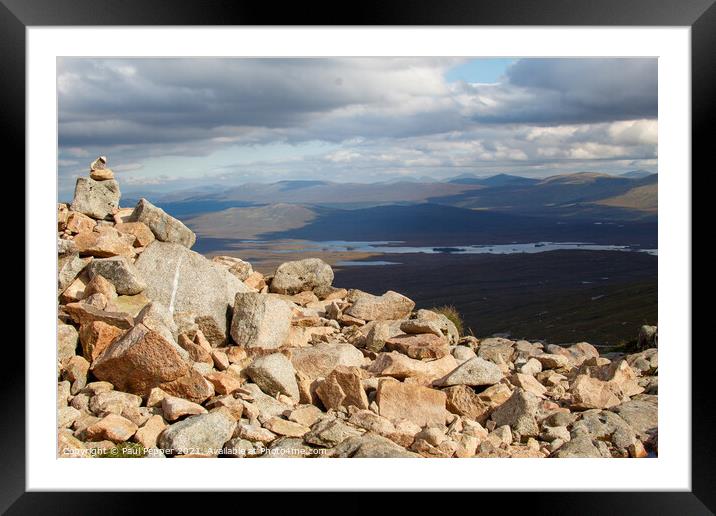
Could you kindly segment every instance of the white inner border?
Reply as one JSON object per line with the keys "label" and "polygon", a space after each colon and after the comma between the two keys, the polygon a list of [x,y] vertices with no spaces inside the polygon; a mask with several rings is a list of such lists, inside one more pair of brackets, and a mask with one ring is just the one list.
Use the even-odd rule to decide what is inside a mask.
{"label": "white inner border", "polygon": [[[34,27],[27,29],[27,220],[28,294],[26,298],[27,490],[126,490],[349,489],[576,490],[690,490],[691,423],[690,370],[691,347],[690,196],[690,28],[563,28],[541,27],[495,28],[255,28],[226,27],[206,28],[56,28]],[[659,459],[631,460],[586,459],[550,460],[536,459],[446,460],[436,459],[232,460],[210,459],[184,460],[124,460],[56,459],[55,401],[56,241],[56,173],[57,167],[56,56],[379,56],[659,56],[659,328],[661,347],[659,443]]]}

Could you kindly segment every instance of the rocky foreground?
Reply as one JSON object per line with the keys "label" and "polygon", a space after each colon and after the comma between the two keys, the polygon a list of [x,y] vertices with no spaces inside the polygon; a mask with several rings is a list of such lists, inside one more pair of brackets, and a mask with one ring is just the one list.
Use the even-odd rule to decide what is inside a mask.
{"label": "rocky foreground", "polygon": [[273,276],[264,276],[240,259],[222,256],[209,259],[190,250],[196,239],[191,229],[142,198],[135,208],[120,208],[120,188],[104,157],[91,164],[89,177],[78,178],[73,203],[58,205],[58,457],[130,456],[171,457],[644,457],[657,451],[657,402],[658,376],[655,326],[641,328],[638,353],[602,355],[586,341],[566,347],[494,337],[480,339],[462,335],[444,313],[416,308],[413,300],[390,290],[380,296],[334,287],[332,267],[316,258],[280,264]]}

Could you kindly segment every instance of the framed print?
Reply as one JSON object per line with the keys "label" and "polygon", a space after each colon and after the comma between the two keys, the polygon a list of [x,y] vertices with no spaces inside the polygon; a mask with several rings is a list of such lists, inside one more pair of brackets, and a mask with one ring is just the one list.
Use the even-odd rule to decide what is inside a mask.
{"label": "framed print", "polygon": [[714,504],[708,390],[694,387],[691,379],[708,377],[691,323],[691,169],[706,153],[705,128],[713,113],[714,2],[511,2],[498,5],[471,2],[388,4],[360,10],[351,18],[269,11],[259,6],[190,2],[2,2],[3,90],[8,149],[24,164],[26,182],[27,288],[25,370],[7,382],[7,408],[19,424],[4,425],[6,447],[2,507],[10,513],[101,510],[109,504],[123,511],[127,491],[517,491],[515,499],[554,512],[555,495],[592,512],[710,514]]}

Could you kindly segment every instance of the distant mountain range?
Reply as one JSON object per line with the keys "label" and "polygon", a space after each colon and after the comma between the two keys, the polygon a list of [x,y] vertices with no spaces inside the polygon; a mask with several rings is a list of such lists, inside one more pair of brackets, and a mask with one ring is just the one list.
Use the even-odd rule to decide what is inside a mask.
{"label": "distant mountain range", "polygon": [[647,177],[651,175],[654,175],[654,173],[644,170],[634,170],[636,171],[631,171],[621,174],[621,177],[634,178],[642,178]]}
{"label": "distant mountain range", "polygon": [[555,217],[591,220],[632,220],[655,219],[658,207],[658,175],[636,170],[619,176],[589,172],[558,175],[540,179],[504,174],[483,177],[464,175],[439,182],[404,181],[377,183],[343,183],[315,180],[283,181],[272,183],[251,183],[219,190],[210,186],[201,191],[194,190],[154,196],[151,200],[177,216],[191,216],[233,208],[284,204],[345,209],[360,209],[390,205],[411,205],[425,203],[475,210],[500,212],[542,217]]}

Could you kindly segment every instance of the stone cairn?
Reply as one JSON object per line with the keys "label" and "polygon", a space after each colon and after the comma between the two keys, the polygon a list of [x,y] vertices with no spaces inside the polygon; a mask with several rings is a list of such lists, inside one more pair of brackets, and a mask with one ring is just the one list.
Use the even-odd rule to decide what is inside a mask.
{"label": "stone cairn", "polygon": [[[120,207],[120,188],[104,156],[91,163],[89,177],[78,178],[72,204],[58,204],[58,247],[57,448],[59,457],[111,456],[121,448],[145,457],[412,457],[644,457],[657,451],[657,348],[650,347],[630,355],[612,353],[604,357],[586,341],[566,346],[494,337],[463,336],[444,314],[415,307],[413,300],[391,290],[379,296],[332,286],[332,267],[317,258],[282,263],[272,276],[264,276],[243,260],[227,256],[205,257],[191,250],[196,238],[189,228],[143,198],[132,208]],[[642,327],[638,345],[656,344],[656,327]]]}

